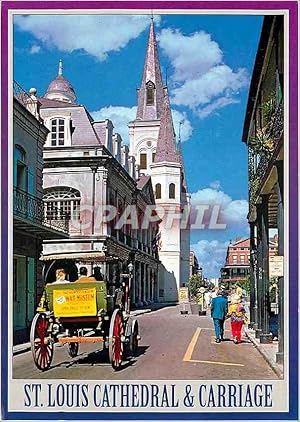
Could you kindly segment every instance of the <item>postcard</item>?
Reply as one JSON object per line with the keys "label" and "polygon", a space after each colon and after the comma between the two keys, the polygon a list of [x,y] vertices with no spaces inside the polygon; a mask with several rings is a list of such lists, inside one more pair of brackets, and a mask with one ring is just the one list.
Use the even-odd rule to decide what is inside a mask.
{"label": "postcard", "polygon": [[19,1],[1,1],[2,142],[1,147],[1,281],[2,323],[1,350],[2,420],[298,420],[298,10],[298,1],[80,1]]}

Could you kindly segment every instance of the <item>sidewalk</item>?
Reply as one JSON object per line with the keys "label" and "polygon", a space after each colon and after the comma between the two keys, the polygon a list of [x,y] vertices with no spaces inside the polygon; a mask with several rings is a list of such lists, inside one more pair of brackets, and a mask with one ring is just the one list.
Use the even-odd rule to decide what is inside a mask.
{"label": "sidewalk", "polygon": [[250,329],[246,328],[244,332],[248,338],[254,345],[264,358],[267,361],[279,378],[283,379],[283,365],[277,363],[276,360],[276,354],[278,350],[278,342],[274,342],[270,344],[261,344],[259,340],[255,336],[255,330]]}
{"label": "sidewalk", "polygon": [[[134,317],[160,309],[161,309],[167,306],[172,306],[175,304],[169,303],[154,303],[147,306],[140,308],[137,309],[130,312],[130,316]],[[28,351],[32,348],[30,342],[25,342],[27,343],[24,343],[13,346],[13,355],[17,355]]]}

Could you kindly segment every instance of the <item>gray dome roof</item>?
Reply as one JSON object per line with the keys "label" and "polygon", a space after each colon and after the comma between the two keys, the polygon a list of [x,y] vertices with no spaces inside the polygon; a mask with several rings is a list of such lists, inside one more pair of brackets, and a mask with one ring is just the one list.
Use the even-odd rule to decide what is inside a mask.
{"label": "gray dome roof", "polygon": [[52,91],[58,92],[56,91],[67,93],[71,93],[75,96],[75,92],[72,86],[71,85],[63,76],[59,75],[50,83],[47,89],[47,93],[54,92]]}
{"label": "gray dome roof", "polygon": [[76,95],[74,90],[71,84],[66,80],[62,74],[62,63],[60,60],[59,65],[59,69],[58,76],[52,81],[51,82],[48,87],[45,96],[46,98],[62,100],[63,101],[67,101],[71,103],[75,103],[76,99]]}

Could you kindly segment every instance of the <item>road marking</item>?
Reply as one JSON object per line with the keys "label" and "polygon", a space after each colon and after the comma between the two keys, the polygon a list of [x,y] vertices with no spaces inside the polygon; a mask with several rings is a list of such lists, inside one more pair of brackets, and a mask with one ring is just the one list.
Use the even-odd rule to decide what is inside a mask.
{"label": "road marking", "polygon": [[202,328],[198,327],[195,332],[189,345],[184,356],[183,361],[191,361],[192,354],[194,350],[196,344]]}
{"label": "road marking", "polygon": [[229,366],[233,366],[244,367],[244,365],[243,364],[224,362],[211,361],[201,360],[194,360],[192,359],[192,355],[198,339],[201,332],[202,328],[198,327],[195,332],[189,344],[183,359],[183,361],[187,362],[196,363],[213,364],[218,365]]}
{"label": "road marking", "polygon": [[214,364],[218,365],[229,366],[235,366],[244,367],[244,365],[242,364],[231,363],[225,362],[210,361],[200,360],[194,360],[190,359],[189,362],[196,363]]}

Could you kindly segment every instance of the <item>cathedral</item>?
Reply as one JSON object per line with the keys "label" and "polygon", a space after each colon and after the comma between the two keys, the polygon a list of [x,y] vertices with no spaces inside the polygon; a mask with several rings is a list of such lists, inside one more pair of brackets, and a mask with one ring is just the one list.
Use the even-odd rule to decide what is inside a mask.
{"label": "cathedral", "polygon": [[188,194],[180,143],[176,144],[176,141],[167,87],[163,85],[154,26],[153,20],[150,27],[146,54],[142,79],[138,94],[136,119],[129,123],[130,154],[134,156],[140,167],[140,172],[150,176],[155,194],[155,199],[157,207],[163,207],[165,214],[160,225],[159,252],[159,258],[161,263],[159,276],[160,282],[160,288],[164,293],[164,300],[173,301],[178,299],[178,289],[189,280],[189,265],[190,237],[189,228],[181,225],[175,217],[170,225],[170,215],[178,214],[188,207],[190,195]]}

